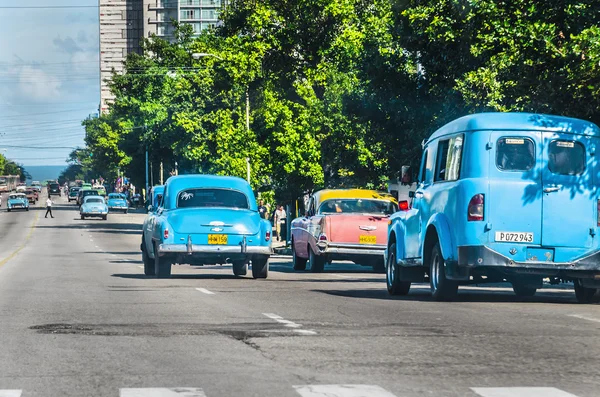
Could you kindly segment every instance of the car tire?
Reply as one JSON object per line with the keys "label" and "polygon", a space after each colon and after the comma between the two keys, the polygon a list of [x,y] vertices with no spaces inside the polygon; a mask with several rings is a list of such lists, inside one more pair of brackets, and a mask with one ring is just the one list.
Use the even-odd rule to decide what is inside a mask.
{"label": "car tire", "polygon": [[147,276],[154,276],[155,274],[155,265],[153,260],[149,256],[147,252],[145,239],[146,238],[142,237],[142,258],[144,266],[144,274]]}
{"label": "car tire", "polygon": [[300,258],[297,254],[295,246],[295,243],[292,239],[292,251],[293,269],[297,271],[302,271],[306,270],[306,264],[308,259],[306,258]]}
{"label": "car tire", "polygon": [[27,206],[26,211],[29,211],[29,208]]}
{"label": "car tire", "polygon": [[164,256],[160,257],[158,254],[158,248],[155,242],[154,249],[154,258],[155,276],[160,279],[171,278],[171,268],[172,266],[168,258]]}
{"label": "car tire", "polygon": [[400,278],[400,274],[397,263],[396,258],[396,244],[392,243],[388,250],[388,256],[386,266],[386,281],[388,293],[391,295],[407,295],[409,292],[411,286],[411,282],[407,281],[402,281]]}
{"label": "car tire", "polygon": [[432,249],[430,259],[429,268],[430,288],[433,299],[437,301],[450,301],[456,297],[458,290],[458,282],[446,278],[445,269],[445,261],[442,255],[439,242],[434,245]]}
{"label": "car tire", "polygon": [[254,279],[265,279],[268,277],[269,267],[269,256],[257,256],[252,261],[252,275]]}
{"label": "car tire", "polygon": [[124,214],[127,214],[128,213],[128,209],[126,209],[125,211],[124,209]]}
{"label": "car tire", "polygon": [[105,215],[103,216],[102,217],[103,220],[107,220],[107,215]]}
{"label": "car tire", "polygon": [[248,267],[246,262],[244,261],[234,261],[232,264],[233,274],[236,276],[245,276],[247,273],[247,269]]}
{"label": "car tire", "polygon": [[387,273],[386,272],[386,264],[384,259],[382,258],[374,261],[373,260],[372,266],[374,273],[383,274]]}
{"label": "car tire", "polygon": [[578,303],[585,304],[598,302],[598,289],[594,288],[584,287],[580,279],[574,279],[574,287],[576,298]]}
{"label": "car tire", "polygon": [[316,273],[321,273],[325,270],[324,269],[326,263],[326,259],[323,257],[319,255],[315,254],[315,253],[309,246],[309,256],[310,268],[311,272]]}
{"label": "car tire", "polygon": [[8,207],[7,212],[11,212],[11,209],[9,208]]}
{"label": "car tire", "polygon": [[536,294],[537,290],[537,288],[528,286],[518,282],[513,282],[512,284],[513,290],[516,296],[521,297],[532,297]]}

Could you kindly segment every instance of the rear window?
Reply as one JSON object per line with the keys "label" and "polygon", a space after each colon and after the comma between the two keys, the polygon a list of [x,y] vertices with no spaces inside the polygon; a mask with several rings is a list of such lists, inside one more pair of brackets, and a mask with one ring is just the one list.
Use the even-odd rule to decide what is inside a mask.
{"label": "rear window", "polygon": [[572,141],[557,140],[550,143],[548,151],[548,164],[549,170],[553,173],[565,175],[577,175],[583,173],[585,166],[585,148],[581,143]]}
{"label": "rear window", "polygon": [[534,143],[531,139],[522,137],[504,137],[497,140],[496,161],[496,166],[503,171],[527,171],[533,168],[535,164],[535,148]]}
{"label": "rear window", "polygon": [[181,191],[177,196],[177,208],[204,207],[219,207],[232,208],[249,209],[249,204],[247,198],[243,193],[234,190],[213,188],[214,189],[204,188],[200,189],[189,189]]}
{"label": "rear window", "polygon": [[54,189],[59,188],[59,185],[57,184],[50,184],[50,188]]}
{"label": "rear window", "polygon": [[103,203],[103,200],[100,198],[88,198],[90,199],[86,199],[86,203]]}
{"label": "rear window", "polygon": [[390,215],[397,211],[397,205],[390,201],[367,199],[331,199],[323,202],[318,209],[319,214],[357,213],[377,214],[386,215]]}
{"label": "rear window", "polygon": [[436,182],[441,181],[453,181],[459,179],[460,175],[461,158],[462,154],[463,136],[462,135],[440,141],[438,145],[435,179]]}
{"label": "rear window", "polygon": [[118,194],[109,194],[108,198],[111,199],[123,199],[124,197]]}
{"label": "rear window", "polygon": [[93,190],[84,190],[83,192],[83,196],[94,195],[99,195],[97,191]]}

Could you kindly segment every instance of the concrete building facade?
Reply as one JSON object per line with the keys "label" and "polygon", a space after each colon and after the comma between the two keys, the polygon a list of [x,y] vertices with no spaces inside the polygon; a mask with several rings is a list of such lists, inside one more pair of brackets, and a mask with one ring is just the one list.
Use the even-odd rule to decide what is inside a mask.
{"label": "concrete building facade", "polygon": [[227,0],[146,0],[147,4],[147,12],[145,32],[145,36],[148,37],[152,34],[170,40],[173,38],[173,31],[172,20],[182,23],[189,24],[193,27],[195,33],[200,34],[203,30],[216,25],[219,19],[220,10],[225,6]]}

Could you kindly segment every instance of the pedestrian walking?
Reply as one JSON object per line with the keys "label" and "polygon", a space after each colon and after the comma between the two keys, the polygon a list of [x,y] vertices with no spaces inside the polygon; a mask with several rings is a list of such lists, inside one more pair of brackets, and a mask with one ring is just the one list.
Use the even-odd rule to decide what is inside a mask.
{"label": "pedestrian walking", "polygon": [[52,219],[54,217],[52,213],[52,204],[53,204],[52,200],[50,196],[49,195],[46,201],[46,206],[47,210],[45,216],[46,219],[48,216],[49,213]]}
{"label": "pedestrian walking", "polygon": [[283,226],[285,225],[286,219],[286,212],[283,206],[284,205],[279,205],[275,213],[274,221],[276,229],[277,237],[277,241],[282,241],[282,235],[281,231]]}
{"label": "pedestrian walking", "polygon": [[260,217],[264,219],[268,219],[268,208],[264,205],[264,201],[260,199],[259,203],[258,210]]}

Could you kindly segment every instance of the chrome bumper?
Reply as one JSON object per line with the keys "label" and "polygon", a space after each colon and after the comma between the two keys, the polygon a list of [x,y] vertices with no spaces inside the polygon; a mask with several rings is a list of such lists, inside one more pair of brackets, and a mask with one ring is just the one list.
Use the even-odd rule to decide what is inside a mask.
{"label": "chrome bumper", "polygon": [[191,254],[199,253],[204,254],[250,254],[271,255],[273,252],[271,246],[264,246],[220,245],[176,244],[159,244],[159,251],[161,254],[166,253]]}
{"label": "chrome bumper", "polygon": [[386,245],[378,245],[356,244],[332,243],[328,243],[327,245],[321,244],[317,244],[320,254],[330,254],[353,255],[379,255],[383,256],[386,249]]}

